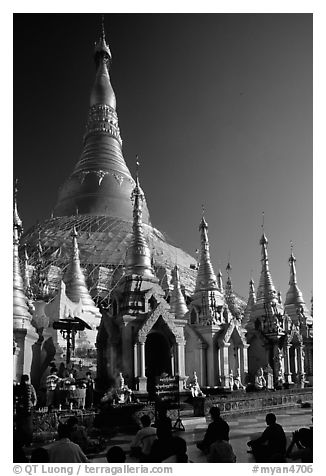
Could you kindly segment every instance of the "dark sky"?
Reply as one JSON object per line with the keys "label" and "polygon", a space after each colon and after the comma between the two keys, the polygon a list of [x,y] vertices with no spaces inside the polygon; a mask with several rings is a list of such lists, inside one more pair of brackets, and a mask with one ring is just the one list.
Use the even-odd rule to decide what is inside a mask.
{"label": "dark sky", "polygon": [[[115,92],[125,160],[133,174],[135,169],[135,155],[139,154],[141,162],[141,183],[146,195],[153,225],[165,232],[191,255],[199,245],[198,225],[201,218],[201,204],[205,205],[213,263],[216,271],[221,267],[223,275],[230,254],[234,287],[243,296],[247,296],[250,273],[258,286],[260,267],[261,212],[265,211],[265,231],[269,240],[270,266],[274,283],[284,297],[288,288],[290,240],[294,242],[299,284],[306,301],[310,301],[312,285],[312,14],[105,14],[107,37],[113,57],[111,80]],[[82,138],[88,110],[89,94],[94,78],[93,45],[99,34],[100,14],[14,14],[14,175],[20,179],[19,208],[26,230],[38,220],[49,217],[56,200],[58,188],[72,171],[82,149]]]}

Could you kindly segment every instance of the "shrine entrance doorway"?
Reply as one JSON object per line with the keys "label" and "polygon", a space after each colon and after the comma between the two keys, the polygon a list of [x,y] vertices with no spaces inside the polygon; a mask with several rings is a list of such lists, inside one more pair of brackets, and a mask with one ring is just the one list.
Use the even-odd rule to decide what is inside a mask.
{"label": "shrine entrance doorway", "polygon": [[152,395],[154,391],[156,382],[163,372],[172,376],[171,353],[171,348],[168,338],[161,332],[153,330],[147,336],[145,347],[145,360],[146,364],[145,371],[147,379],[147,390],[150,395]]}

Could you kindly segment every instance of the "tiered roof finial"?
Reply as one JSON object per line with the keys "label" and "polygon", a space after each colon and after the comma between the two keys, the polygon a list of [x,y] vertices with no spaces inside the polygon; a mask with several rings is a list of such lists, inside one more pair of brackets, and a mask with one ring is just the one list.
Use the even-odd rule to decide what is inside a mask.
{"label": "tiered roof finial", "polygon": [[136,179],[136,184],[132,192],[131,199],[133,203],[133,236],[131,244],[127,250],[126,263],[126,274],[131,275],[135,274],[149,278],[154,278],[153,270],[151,264],[151,253],[143,232],[142,215],[142,203],[145,199],[144,194],[139,184],[139,162],[137,159],[136,166],[137,164]]}
{"label": "tiered roof finial", "polygon": [[246,325],[249,322],[251,313],[253,306],[256,302],[256,297],[254,283],[254,281],[251,277],[249,284],[249,295],[246,307],[244,311],[244,315],[242,321],[242,325]]}
{"label": "tiered roof finial", "polygon": [[217,276],[217,282],[218,288],[221,293],[223,293],[223,283],[222,276],[223,276],[221,271],[220,268]]}
{"label": "tiered roof finial", "polygon": [[230,263],[230,253],[229,255],[228,262],[226,268],[228,279],[228,281],[231,281],[231,273],[232,267]]}
{"label": "tiered roof finial", "polygon": [[263,232],[260,240],[261,250],[261,258],[262,266],[260,279],[258,288],[257,293],[257,301],[261,300],[265,302],[269,302],[277,300],[277,294],[273,283],[271,274],[269,268],[269,263],[267,249],[268,241],[264,229],[264,211],[263,213],[262,230]]}
{"label": "tiered roof finial", "polygon": [[202,205],[202,216],[200,224],[199,229],[201,236],[201,245],[199,262],[199,266],[196,283],[195,289],[195,293],[201,290],[218,290],[217,280],[211,262],[209,248],[209,243],[207,231],[208,227],[204,214],[204,208]]}
{"label": "tiered roof finial", "polygon": [[181,289],[180,282],[179,269],[176,264],[172,272],[173,278],[173,283],[174,287],[171,295],[170,304],[171,312],[175,314],[175,319],[179,319],[183,318],[188,311],[184,296]]}
{"label": "tiered roof finial", "polygon": [[106,42],[106,38],[104,20],[104,14],[102,14],[101,17],[101,32],[100,36],[99,41],[95,43],[95,58],[96,62],[98,60],[97,55],[101,54],[102,56],[102,61],[108,62],[106,61],[111,60],[112,56],[109,47]]}
{"label": "tiered roof finial", "polygon": [[72,241],[72,251],[71,260],[68,266],[64,276],[64,280],[66,287],[66,295],[72,302],[77,303],[81,301],[84,308],[94,313],[95,314],[99,314],[99,311],[96,307],[91,297],[87,287],[85,277],[82,271],[80,264],[78,241],[77,240],[78,234],[75,226],[74,226],[71,233]]}
{"label": "tiered roof finial", "polygon": [[290,244],[290,250],[291,250],[289,259],[290,273],[289,284],[289,288],[286,295],[285,305],[293,304],[297,306],[303,304],[305,304],[303,296],[297,284],[296,268],[295,265],[296,259],[293,253],[293,243],[291,239]]}

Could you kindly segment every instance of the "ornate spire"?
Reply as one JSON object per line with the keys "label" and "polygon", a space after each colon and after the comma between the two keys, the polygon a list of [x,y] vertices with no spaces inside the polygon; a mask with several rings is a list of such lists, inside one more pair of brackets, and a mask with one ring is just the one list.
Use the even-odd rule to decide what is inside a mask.
{"label": "ornate spire", "polygon": [[240,314],[239,310],[236,305],[236,301],[235,296],[233,289],[231,277],[231,272],[232,268],[230,264],[230,262],[228,262],[226,269],[228,275],[226,284],[225,289],[225,299],[231,313],[234,317],[238,318]]}
{"label": "ornate spire", "polygon": [[257,293],[257,301],[262,301],[266,302],[277,301],[277,294],[274,286],[269,268],[269,263],[267,249],[268,241],[264,231],[260,240],[261,250],[261,260],[262,266],[260,279],[258,288]]}
{"label": "ornate spire", "polygon": [[170,304],[171,312],[175,314],[175,319],[179,319],[183,318],[188,311],[184,296],[182,292],[180,284],[179,269],[176,264],[172,272],[173,279],[173,283],[174,287],[171,294]]}
{"label": "ornate spire", "polygon": [[19,216],[18,211],[17,203],[18,185],[18,179],[15,180],[14,191],[14,199],[13,216],[13,220],[14,228],[16,228],[18,232],[18,237],[19,239],[23,231],[23,226],[22,221]]}
{"label": "ornate spire", "polygon": [[310,299],[311,304],[311,308],[310,311],[312,317],[313,315],[313,296],[311,296],[311,301]]}
{"label": "ornate spire", "polygon": [[253,307],[256,302],[256,297],[254,283],[253,279],[251,277],[249,284],[249,295],[246,307],[244,312],[244,316],[242,320],[242,325],[246,325],[248,323],[250,319],[250,315]]}
{"label": "ornate spire", "polygon": [[286,295],[285,304],[286,306],[292,304],[299,306],[305,304],[302,293],[299,288],[297,284],[296,268],[295,265],[296,259],[293,253],[293,244],[291,241],[291,252],[289,260],[290,272],[289,284],[289,288]]}
{"label": "ornate spire", "polygon": [[104,17],[102,14],[102,29],[99,40],[95,45],[94,57],[97,71],[94,85],[91,94],[90,107],[100,104],[104,104],[116,110],[116,100],[114,92],[110,82],[109,72],[109,68],[112,57],[110,50],[106,42],[104,24]]}
{"label": "ornate spire", "polygon": [[71,260],[66,271],[64,276],[64,280],[66,287],[66,295],[72,302],[77,303],[81,301],[83,308],[93,313],[98,315],[100,314],[98,309],[95,305],[89,293],[86,283],[84,275],[81,269],[79,255],[79,249],[77,239],[78,234],[74,226],[71,234],[72,238],[72,251]]}
{"label": "ornate spire", "polygon": [[[13,228],[13,321],[14,329],[30,328],[31,315],[29,312],[28,307],[27,298],[24,292],[24,286],[19,259],[19,240],[22,227],[22,223],[18,215],[17,211],[16,196],[14,203]],[[15,193],[18,191],[15,187]]]}
{"label": "ornate spire", "polygon": [[224,287],[223,289],[223,284],[222,275],[223,277],[221,270],[219,270],[217,277],[217,282],[218,288],[221,293],[223,293]]}
{"label": "ornate spire", "polygon": [[138,275],[150,278],[154,278],[153,270],[151,264],[151,253],[143,232],[142,215],[142,204],[144,200],[144,194],[139,184],[138,169],[139,163],[137,160],[136,181],[136,185],[132,192],[131,199],[133,203],[133,236],[132,241],[127,251],[126,260],[126,275]]}
{"label": "ornate spire", "polygon": [[200,233],[201,237],[201,246],[200,253],[199,266],[196,283],[194,294],[195,293],[202,290],[218,290],[217,280],[211,262],[209,248],[209,243],[207,231],[208,230],[208,226],[203,213],[199,228]]}
{"label": "ornate spire", "polygon": [[99,39],[95,44],[95,50],[94,48],[95,56],[95,60],[96,62],[100,62],[100,60],[107,62],[111,60],[112,58],[111,52],[106,42],[106,38],[104,22],[104,16],[102,13],[101,20],[101,31]]}
{"label": "ornate spire", "polygon": [[[84,139],[84,147],[80,158],[73,172],[61,189],[55,209],[55,216],[73,216],[78,208],[78,215],[90,215],[115,217],[130,222],[130,205],[129,198],[134,186],[134,181],[126,164],[122,152],[122,143],[116,109],[116,98],[111,84],[109,72],[111,60],[111,53],[106,41],[103,16],[100,38],[95,45],[96,78],[90,96],[90,106]],[[150,223],[146,202],[143,204],[143,221],[146,225]]]}

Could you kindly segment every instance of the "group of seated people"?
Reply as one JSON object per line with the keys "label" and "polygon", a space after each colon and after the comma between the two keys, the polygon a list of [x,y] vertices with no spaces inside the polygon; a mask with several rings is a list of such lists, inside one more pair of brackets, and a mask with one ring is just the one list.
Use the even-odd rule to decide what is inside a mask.
{"label": "group of seated people", "polygon": [[[313,435],[312,428],[302,428],[292,434],[292,440],[288,448],[285,433],[281,425],[276,422],[276,416],[273,412],[266,415],[266,421],[267,427],[264,431],[261,436],[247,443],[254,457],[256,462],[285,462],[289,459],[296,460],[306,463],[313,461]],[[208,427],[203,440],[198,443],[196,446],[206,454],[208,462],[222,462],[227,463],[236,462],[236,456],[229,442],[229,426],[227,422],[220,417],[220,411],[218,407],[211,407],[210,412],[212,420]],[[297,447],[295,451],[294,446]]]}
{"label": "group of seated people", "polygon": [[267,427],[264,431],[261,436],[256,439],[250,441],[246,444],[250,447],[256,462],[275,462],[280,463],[285,462],[289,459],[294,460],[300,460],[304,463],[313,463],[313,432],[312,428],[302,428],[292,433],[292,439],[287,449],[287,441],[285,433],[281,425],[276,422],[276,416],[273,412],[266,415],[266,421]]}
{"label": "group of seated people", "polygon": [[[167,408],[162,406],[159,410],[155,423],[151,425],[151,419],[149,415],[145,414],[140,418],[141,428],[133,438],[130,448],[130,456],[136,458],[142,463],[184,463],[191,462],[188,457],[186,440],[173,432],[172,421],[167,415]],[[275,414],[269,412],[266,416],[266,428],[258,438],[251,440],[247,443],[256,462],[260,463],[264,462],[281,463],[291,460],[300,460],[304,463],[311,463],[313,459],[313,435],[312,428],[302,428],[292,434],[292,439],[288,447],[285,433],[281,425],[277,423]],[[94,443],[90,440],[84,427],[79,424],[76,417],[71,417],[64,423],[60,423],[58,427],[58,436],[55,442],[33,451],[30,462],[70,463],[80,463],[89,461],[87,455],[95,452]],[[221,417],[219,407],[212,406],[210,410],[211,422],[208,426],[203,439],[197,443],[197,448],[205,454],[209,463],[235,463],[237,459],[229,439],[230,428],[227,422]],[[126,459],[126,453],[121,447],[113,446],[107,451],[106,458],[109,463],[123,463]],[[17,452],[14,456],[14,462],[27,462],[23,454]]]}
{"label": "group of seated people", "polygon": [[[74,416],[68,418],[65,423],[60,422],[57,431],[57,437],[55,441],[42,447],[35,448],[32,452],[30,458],[30,462],[35,463],[77,463],[88,462],[89,460],[86,454],[96,453],[105,447],[101,439],[93,440],[89,438],[85,427],[81,425],[76,417]],[[14,462],[29,462],[19,441],[19,436],[14,434]]]}

